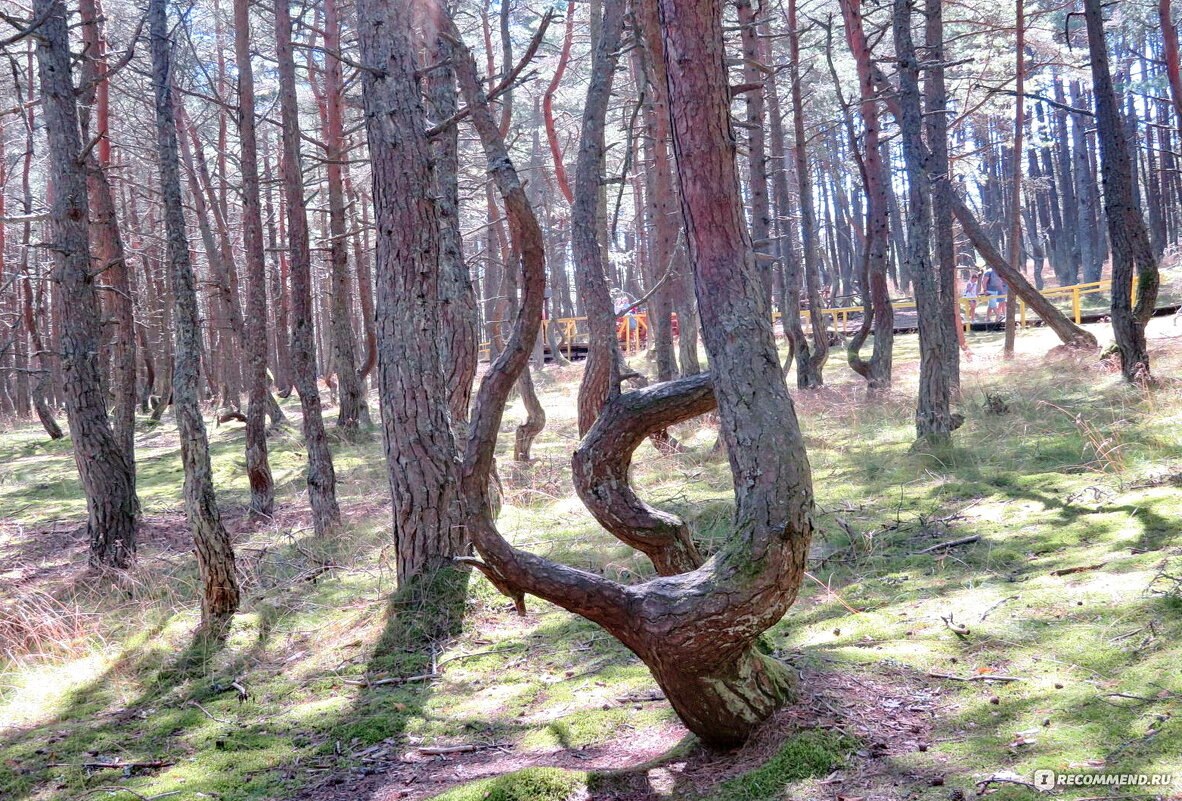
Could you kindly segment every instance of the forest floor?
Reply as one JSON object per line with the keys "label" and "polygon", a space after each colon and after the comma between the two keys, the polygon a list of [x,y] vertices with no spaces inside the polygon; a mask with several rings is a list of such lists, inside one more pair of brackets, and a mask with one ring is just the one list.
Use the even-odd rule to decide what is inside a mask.
{"label": "forest floor", "polygon": [[[795,395],[816,483],[818,525],[808,583],[768,641],[801,676],[801,695],[742,749],[719,753],[702,749],[682,728],[641,663],[595,626],[532,598],[524,619],[478,575],[462,586],[463,631],[422,645],[433,611],[411,597],[394,600],[388,496],[380,438],[333,445],[346,526],[340,540],[320,543],[311,535],[298,427],[282,428],[270,442],[280,512],[264,526],[247,522],[241,425],[211,428],[215,478],[239,558],[245,604],[224,649],[203,653],[190,640],[197,620],[195,572],[183,516],[177,437],[170,420],[138,435],[139,490],[145,514],[139,564],[124,587],[95,584],[85,574],[84,506],[68,442],[51,443],[32,425],[0,433],[0,799],[281,799],[371,801],[437,798],[454,801],[893,799],[1029,798],[1034,772],[1172,774],[1172,787],[1060,787],[1060,798],[1182,798],[1182,383],[1182,326],[1160,317],[1149,326],[1157,388],[1124,386],[1113,364],[1047,354],[1056,342],[1045,329],[1021,332],[1018,360],[1000,359],[1000,333],[972,334],[973,359],[963,364],[962,429],[945,461],[910,452],[917,359],[915,337],[898,338],[895,392],[870,404],[839,353],[831,355],[824,391]],[[577,369],[548,370],[541,395],[550,419],[529,466],[499,460],[506,498],[499,526],[516,544],[628,582],[651,574],[647,561],[601,531],[570,490]],[[708,552],[718,545],[732,511],[729,473],[709,417],[676,429],[684,451],[662,456],[645,443],[636,457],[635,479],[647,499],[690,518]],[[506,432],[521,418],[516,407],[506,415]]]}

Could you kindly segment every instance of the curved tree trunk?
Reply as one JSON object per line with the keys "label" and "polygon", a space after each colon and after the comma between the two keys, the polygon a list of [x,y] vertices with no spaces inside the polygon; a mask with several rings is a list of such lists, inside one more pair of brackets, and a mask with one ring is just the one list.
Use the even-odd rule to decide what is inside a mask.
{"label": "curved tree trunk", "polygon": [[181,444],[186,515],[193,534],[199,571],[203,587],[201,606],[203,631],[216,638],[225,638],[240,599],[233,549],[228,534],[221,521],[214,490],[206,431],[200,408],[198,390],[202,345],[196,286],[185,229],[178,154],[178,140],[170,82],[170,42],[165,0],[152,0],[149,5],[158,151],[160,163],[162,198],[174,306],[175,350],[172,389]]}
{"label": "curved tree trunk", "polygon": [[37,48],[43,115],[48,135],[49,170],[54,184],[50,235],[61,308],[60,350],[64,397],[76,462],[87,501],[88,514],[89,562],[92,569],[128,568],[136,557],[136,503],[133,467],[110,427],[100,374],[101,328],[98,302],[91,273],[87,223],[89,215],[76,101],[73,87],[66,10],[63,0],[35,0],[32,16],[44,20],[37,33]]}
{"label": "curved tree trunk", "polygon": [[[603,625],[648,665],[684,722],[708,743],[722,745],[740,742],[785,699],[792,682],[787,668],[754,650],[757,635],[782,617],[798,590],[812,528],[811,479],[794,410],[777,363],[769,318],[760,314],[762,286],[743,217],[730,124],[720,1],[665,0],[661,6],[674,136],[682,188],[682,204],[697,281],[698,299],[736,491],[735,533],[715,559],[694,571],[630,587],[514,549],[495,531],[486,484],[506,398],[529,357],[544,299],[544,262],[523,247],[523,308],[504,351],[487,373],[474,406],[472,433],[462,465],[462,492],[470,510],[465,523],[483,560],[478,565],[494,583],[519,601],[527,591]],[[540,232],[501,142],[495,174],[512,219],[525,238],[541,241]]]}

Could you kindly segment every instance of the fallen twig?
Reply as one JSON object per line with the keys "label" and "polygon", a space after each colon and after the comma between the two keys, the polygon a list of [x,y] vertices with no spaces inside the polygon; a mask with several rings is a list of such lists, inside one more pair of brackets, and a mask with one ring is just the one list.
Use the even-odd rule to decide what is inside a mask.
{"label": "fallen twig", "polygon": [[188,704],[196,707],[210,719],[216,722],[228,725],[230,725],[230,721],[216,717],[211,713],[201,704],[195,700],[191,699]]}
{"label": "fallen twig", "polygon": [[441,756],[451,754],[472,752],[500,747],[495,744],[462,744],[453,746],[425,746],[414,748],[416,752],[426,755],[436,755]]}
{"label": "fallen twig", "polygon": [[985,681],[1008,682],[1015,682],[1023,680],[1021,677],[1008,676],[996,674],[984,674],[969,676],[960,676],[930,671],[928,674],[929,677],[968,682]]}
{"label": "fallen twig", "polygon": [[995,776],[975,783],[978,795],[984,795],[990,784],[998,783],[1011,784],[1022,786],[1037,790],[1041,792],[1042,789],[1033,783],[1014,778],[1000,777]]}
{"label": "fallen twig", "polygon": [[174,762],[157,761],[153,762],[110,762],[92,761],[83,763],[60,762],[48,763],[45,767],[79,767],[85,769],[107,769],[128,770],[151,769],[160,769],[173,766]]}
{"label": "fallen twig", "polygon": [[150,796],[146,796],[136,791],[126,787],[114,786],[101,786],[87,791],[84,795],[93,795],[102,792],[114,793],[119,792],[126,792],[144,801],[153,801],[180,794],[184,790],[176,790]]}
{"label": "fallen twig", "polygon": [[1053,570],[1049,575],[1054,576],[1063,576],[1076,573],[1099,569],[1105,567],[1108,562],[1102,562],[1093,564]]}
{"label": "fallen twig", "polygon": [[916,555],[925,554],[941,550],[948,549],[962,545],[969,544],[977,541],[981,538],[979,534],[976,534],[936,544],[915,552]]}
{"label": "fallen twig", "polygon": [[959,637],[966,637],[971,634],[971,630],[963,624],[955,623],[951,614],[947,617],[941,616],[941,618],[947,628]]}
{"label": "fallen twig", "polygon": [[410,683],[420,681],[425,681],[441,677],[438,672],[432,672],[414,676],[396,677],[389,677],[375,680],[367,679],[360,680],[342,679],[343,683],[353,685],[369,687],[372,686],[380,686],[394,684]]}
{"label": "fallen twig", "polygon": [[1008,601],[1017,599],[1021,596],[1013,595],[1002,599],[997,602],[984,611],[980,617],[979,622],[984,622],[989,614],[990,614],[1002,605],[1008,602]]}

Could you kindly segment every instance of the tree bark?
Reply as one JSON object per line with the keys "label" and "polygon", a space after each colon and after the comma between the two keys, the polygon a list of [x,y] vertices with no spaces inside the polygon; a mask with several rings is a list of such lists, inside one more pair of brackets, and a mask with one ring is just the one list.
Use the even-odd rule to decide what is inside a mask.
{"label": "tree bark", "polygon": [[[809,301],[809,313],[812,331],[812,344],[810,348],[798,321],[795,326],[793,343],[798,371],[797,384],[800,389],[813,389],[823,386],[823,367],[827,359],[829,346],[827,325],[821,310],[820,275],[818,231],[813,194],[812,180],[807,152],[807,140],[804,117],[803,88],[801,82],[800,47],[796,0],[789,0],[787,9],[788,25],[790,94],[793,109],[794,139],[793,148],[797,174],[803,266],[802,280],[794,278],[801,265],[796,265],[790,283],[790,293],[795,285],[798,299],[801,285]],[[799,299],[794,314],[799,322]],[[789,308],[784,314],[794,313]]]}
{"label": "tree bark", "polygon": [[[866,195],[866,242],[864,247],[861,286],[865,310],[862,324],[847,345],[847,358],[852,369],[866,379],[869,391],[875,393],[889,389],[891,383],[894,328],[894,310],[890,300],[887,273],[890,242],[888,195],[891,179],[882,158],[877,96],[872,75],[872,54],[863,26],[858,0],[842,0],[841,4],[848,46],[856,62],[860,96],[859,108],[864,130],[864,145],[861,156],[862,177]],[[869,361],[860,358],[860,349],[872,330],[874,334],[873,352]]]}
{"label": "tree bark", "polygon": [[[1100,146],[1104,204],[1112,250],[1112,281],[1111,314],[1114,334],[1121,358],[1122,374],[1128,382],[1151,379],[1150,364],[1144,329],[1155,309],[1159,281],[1158,264],[1139,205],[1131,169],[1129,145],[1110,71],[1102,17],[1103,6],[1100,0],[1085,0],[1084,4],[1097,117],[1097,133]],[[1135,305],[1132,296],[1134,274],[1138,280]]]}
{"label": "tree bark", "polygon": [[32,16],[44,20],[37,33],[37,49],[43,113],[47,133],[49,169],[54,184],[50,232],[55,273],[61,306],[60,353],[63,378],[63,391],[76,461],[88,506],[89,563],[93,570],[130,568],[136,552],[136,504],[133,468],[110,426],[101,382],[99,361],[101,330],[97,299],[91,273],[88,234],[89,212],[76,101],[72,79],[66,8],[62,0],[35,0]]}
{"label": "tree bark", "polygon": [[623,0],[605,0],[602,32],[594,49],[590,80],[583,112],[580,145],[576,168],[572,214],[572,248],[578,292],[587,320],[589,336],[588,352],[578,396],[578,428],[581,437],[588,431],[605,403],[619,391],[619,345],[616,333],[616,317],[608,285],[604,251],[599,240],[599,211],[605,150],[605,128],[606,116],[624,23],[625,9]]}
{"label": "tree bark", "polygon": [[253,516],[269,517],[274,509],[274,484],[269,465],[265,429],[268,395],[266,323],[266,270],[262,228],[255,117],[255,98],[250,35],[249,0],[233,0],[235,58],[238,75],[238,126],[241,149],[240,164],[242,185],[244,253],[246,266],[247,306],[245,337],[249,397],[245,428],[247,473],[251,489],[250,511]]}
{"label": "tree bark", "polygon": [[225,638],[240,601],[234,554],[228,534],[221,521],[214,490],[206,431],[200,408],[198,390],[202,345],[196,287],[185,228],[178,153],[178,139],[171,88],[171,50],[165,0],[150,0],[149,8],[158,151],[161,177],[161,192],[173,294],[175,343],[172,389],[181,444],[186,515],[193,534],[198,565],[203,587],[201,606],[202,631],[215,638]]}
{"label": "tree bark", "polygon": [[[331,336],[339,390],[338,427],[347,438],[357,437],[362,420],[368,417],[361,379],[357,370],[351,308],[352,284],[349,271],[345,210],[345,194],[342,171],[344,162],[348,155],[345,145],[343,114],[344,83],[341,63],[335,56],[329,55],[324,58],[325,151],[329,214],[329,254],[332,282],[332,315]],[[341,22],[336,0],[325,0],[324,35],[325,50],[334,53],[341,51]]]}
{"label": "tree bark", "polygon": [[918,441],[941,448],[951,444],[951,433],[955,427],[950,407],[951,379],[947,369],[947,349],[952,346],[942,319],[943,310],[937,271],[931,256],[931,225],[928,154],[924,153],[919,83],[919,64],[911,33],[911,0],[894,0],[893,30],[899,77],[899,122],[908,186],[907,233],[907,257],[915,287],[920,345],[920,389],[915,419]]}
{"label": "tree bark", "polygon": [[340,511],[336,497],[335,472],[324,424],[316,370],[311,289],[311,267],[308,226],[302,184],[299,124],[289,0],[274,0],[276,45],[279,73],[283,152],[282,178],[287,216],[288,252],[291,283],[292,321],[291,348],[295,386],[300,397],[304,438],[308,456],[307,483],[316,536],[325,537],[334,534],[340,522]]}
{"label": "tree bark", "polygon": [[464,536],[455,498],[457,479],[456,444],[450,424],[448,392],[441,365],[438,336],[441,307],[438,284],[439,257],[439,223],[432,191],[431,156],[416,75],[415,46],[411,30],[413,12],[406,0],[358,0],[357,7],[361,63],[375,67],[362,73],[377,229],[376,258],[378,376],[388,475],[393,501],[393,529],[399,585],[405,587],[461,552]]}

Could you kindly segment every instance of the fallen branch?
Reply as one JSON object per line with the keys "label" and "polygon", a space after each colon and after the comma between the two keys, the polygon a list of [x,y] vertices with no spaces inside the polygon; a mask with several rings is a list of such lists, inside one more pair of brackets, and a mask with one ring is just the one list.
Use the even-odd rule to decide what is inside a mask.
{"label": "fallen branch", "polygon": [[1018,599],[1019,595],[1013,595],[1002,599],[997,602],[984,611],[980,617],[979,622],[984,622],[989,614],[990,614],[1002,605],[1012,600]]}
{"label": "fallen branch", "polygon": [[928,674],[929,677],[968,682],[985,681],[1008,682],[1015,682],[1024,680],[1020,677],[1016,677],[994,674],[983,674],[971,676],[960,676],[930,671]]}
{"label": "fallen branch", "polygon": [[1107,562],[1102,562],[1093,564],[1059,569],[1051,571],[1049,575],[1054,576],[1063,576],[1102,568],[1106,566]]}
{"label": "fallen branch", "polygon": [[998,783],[1011,784],[1027,787],[1042,792],[1042,789],[1033,783],[1014,778],[1000,777],[995,776],[975,783],[978,795],[984,795],[986,790],[990,784]]}
{"label": "fallen branch", "polygon": [[414,749],[417,752],[425,755],[433,755],[442,756],[450,754],[474,752],[499,747],[494,744],[463,744],[452,746],[428,746],[418,747]]}
{"label": "fallen branch", "polygon": [[160,769],[173,766],[174,762],[157,761],[153,762],[110,762],[93,761],[80,763],[62,762],[47,763],[46,768],[61,767],[79,767],[85,769],[112,769],[133,771],[143,769]]}
{"label": "fallen branch", "polygon": [[975,534],[957,539],[943,542],[915,552],[916,555],[925,554],[941,550],[948,549],[962,545],[969,544],[977,541],[981,538],[979,534]]}
{"label": "fallen branch", "polygon": [[413,676],[391,677],[373,680],[368,679],[358,680],[344,679],[342,683],[353,685],[368,687],[408,683],[431,680],[440,677],[440,673],[432,672]]}
{"label": "fallen branch", "polygon": [[231,725],[230,721],[216,717],[211,713],[201,704],[195,700],[190,700],[188,704],[196,707],[212,721],[228,725]]}
{"label": "fallen branch", "polygon": [[971,630],[966,626],[959,623],[955,623],[951,614],[947,617],[941,616],[941,618],[947,628],[955,634],[961,637],[966,637],[971,634]]}

